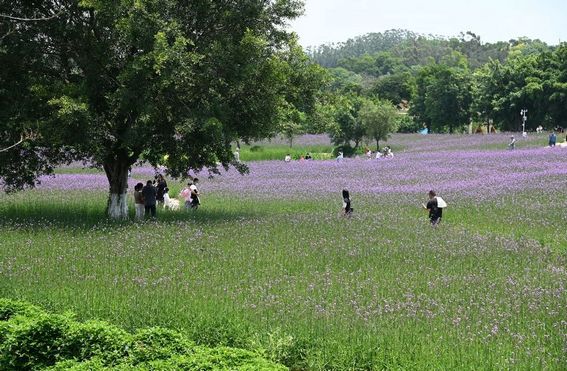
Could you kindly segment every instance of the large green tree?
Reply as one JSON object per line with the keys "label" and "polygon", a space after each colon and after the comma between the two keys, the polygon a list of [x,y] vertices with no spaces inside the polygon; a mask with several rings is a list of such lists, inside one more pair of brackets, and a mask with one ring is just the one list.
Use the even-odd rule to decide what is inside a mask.
{"label": "large green tree", "polygon": [[397,130],[399,119],[399,113],[395,106],[388,100],[376,100],[366,99],[361,106],[359,114],[360,120],[365,130],[365,136],[376,142],[376,150],[379,150],[380,141],[387,141],[391,134]]}
{"label": "large green tree", "polygon": [[[432,64],[422,68],[416,80],[417,84],[416,96],[411,107],[410,112],[420,121],[426,124],[430,130],[438,132],[453,132],[456,128],[469,122],[471,101],[472,101],[470,76],[467,69],[462,67],[462,63],[458,59],[439,64]],[[452,63],[453,67],[447,64]]]}
{"label": "large green tree", "polygon": [[521,122],[520,111],[527,108],[529,117],[526,129],[534,129],[540,124],[551,126],[548,110],[550,98],[554,93],[557,86],[553,86],[554,79],[560,75],[551,53],[544,53],[539,55],[533,54],[528,55],[518,54],[510,58],[503,64],[497,61],[491,61],[474,73],[474,102],[473,107],[484,119],[492,120],[499,129],[512,131],[521,129]]}
{"label": "large green tree", "polygon": [[333,143],[349,149],[351,142],[354,142],[354,149],[358,148],[365,134],[365,129],[360,120],[359,113],[361,107],[365,99],[359,95],[353,94],[337,95],[333,103],[334,119],[328,129]]}
{"label": "large green tree", "polygon": [[[289,80],[286,56],[290,49],[290,36],[285,30],[286,21],[300,15],[303,3],[297,0],[193,1],[156,0],[49,0],[45,1],[1,0],[0,14],[10,14],[13,18],[3,19],[0,31],[1,131],[14,134],[7,141],[17,140],[25,128],[36,133],[36,140],[25,142],[15,150],[0,153],[0,174],[8,191],[33,184],[39,175],[51,172],[54,166],[70,160],[85,160],[105,170],[109,183],[109,215],[116,218],[127,217],[127,169],[141,159],[166,166],[171,177],[184,177],[191,170],[209,169],[215,173],[217,162],[226,168],[233,160],[230,144],[233,140],[249,140],[271,135],[276,127],[279,109],[284,101]],[[27,22],[18,18],[46,18],[50,20]]]}

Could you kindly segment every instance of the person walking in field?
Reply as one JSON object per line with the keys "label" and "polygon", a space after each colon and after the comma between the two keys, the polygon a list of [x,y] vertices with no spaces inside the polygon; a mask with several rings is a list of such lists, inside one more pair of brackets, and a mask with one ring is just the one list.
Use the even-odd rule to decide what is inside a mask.
{"label": "person walking in field", "polygon": [[350,195],[348,190],[344,189],[342,191],[343,204],[342,202],[342,212],[343,216],[348,217],[352,216],[353,209],[351,206],[351,200]]}
{"label": "person walking in field", "polygon": [[513,135],[512,137],[511,135],[510,140],[510,141],[508,145],[508,149],[510,150],[514,150],[515,148],[516,141]]}
{"label": "person walking in field", "polygon": [[447,207],[446,202],[442,198],[437,196],[435,191],[431,190],[428,192],[429,200],[426,204],[422,204],[422,207],[429,212],[429,217],[431,225],[435,227],[440,224],[442,217],[443,208]]}
{"label": "person walking in field", "polygon": [[143,185],[142,183],[137,183],[134,188],[134,196],[135,204],[136,220],[140,220],[143,219],[145,212],[145,208],[144,201],[142,193]]}
{"label": "person walking in field", "polygon": [[156,202],[157,190],[153,185],[151,180],[148,180],[146,184],[142,189],[142,194],[144,201],[145,216],[151,215],[152,219],[156,217]]}

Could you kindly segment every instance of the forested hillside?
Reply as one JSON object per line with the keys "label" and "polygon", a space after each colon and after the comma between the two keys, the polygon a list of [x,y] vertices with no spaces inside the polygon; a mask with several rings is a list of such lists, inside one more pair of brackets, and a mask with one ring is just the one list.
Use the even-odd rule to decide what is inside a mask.
{"label": "forested hillside", "polygon": [[492,43],[483,42],[480,36],[472,32],[467,32],[451,38],[434,35],[422,35],[406,30],[391,30],[381,33],[371,33],[340,43],[307,48],[306,52],[313,62],[324,67],[328,75],[328,82],[320,99],[321,103],[316,125],[305,130],[322,129],[330,134],[337,145],[357,144],[371,139],[369,123],[360,117],[360,110],[364,107],[368,108],[368,100],[379,105],[389,104],[399,108],[397,125],[390,125],[388,129],[413,133],[426,127],[432,132],[453,132],[489,130],[520,131],[524,122],[520,110],[526,109],[525,129],[530,132],[540,125],[549,130],[560,130],[567,125],[567,44],[552,46],[541,41],[522,38]]}

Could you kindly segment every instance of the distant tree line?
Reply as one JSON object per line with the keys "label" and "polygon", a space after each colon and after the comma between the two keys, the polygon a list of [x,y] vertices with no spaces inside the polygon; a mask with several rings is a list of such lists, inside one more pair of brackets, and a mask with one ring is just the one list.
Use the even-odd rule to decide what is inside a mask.
{"label": "distant tree line", "polygon": [[461,33],[459,37],[447,38],[431,35],[421,35],[405,30],[392,30],[382,33],[372,33],[341,43],[308,48],[306,52],[314,62],[326,68],[327,78],[324,90],[319,99],[319,112],[313,115],[320,118],[318,125],[308,128],[328,132],[337,144],[351,143],[358,147],[363,139],[372,140],[366,121],[362,119],[360,112],[368,112],[368,101],[381,105],[387,104],[398,108],[395,125],[387,125],[392,130],[415,132],[426,127],[433,132],[458,132],[489,123],[498,130],[512,131],[521,130],[520,109],[528,109],[529,115],[526,130],[532,130],[541,125],[546,128],[567,127],[567,43],[552,47],[541,41],[523,38],[493,43],[483,43],[478,35],[471,32]]}

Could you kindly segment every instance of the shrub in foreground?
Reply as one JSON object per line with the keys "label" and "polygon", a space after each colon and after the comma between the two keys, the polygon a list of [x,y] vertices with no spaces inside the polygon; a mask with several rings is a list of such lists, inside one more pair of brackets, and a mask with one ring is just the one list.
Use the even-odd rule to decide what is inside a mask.
{"label": "shrub in foreground", "polygon": [[173,370],[284,370],[286,367],[270,362],[257,353],[240,349],[221,346],[217,347],[196,346],[192,341],[176,331],[160,328],[144,329],[132,334],[105,322],[95,321],[79,322],[70,314],[50,314],[37,307],[23,302],[0,299],[0,370],[38,370],[42,369],[57,370]]}

